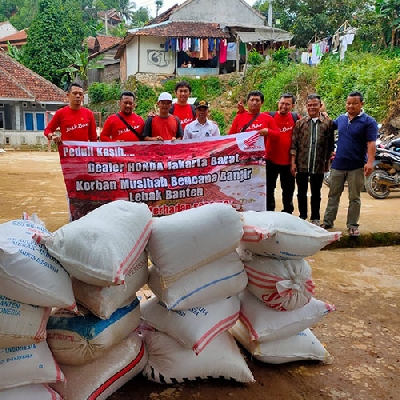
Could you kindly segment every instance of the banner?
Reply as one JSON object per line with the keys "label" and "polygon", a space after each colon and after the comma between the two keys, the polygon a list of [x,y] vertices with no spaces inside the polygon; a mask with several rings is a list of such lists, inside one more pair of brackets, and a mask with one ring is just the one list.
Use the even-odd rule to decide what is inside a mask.
{"label": "banner", "polygon": [[78,219],[92,210],[108,202],[119,199],[147,203],[154,216],[167,215],[209,203],[220,202],[230,204],[239,211],[251,210],[264,211],[266,207],[266,186],[264,148],[264,139],[255,132],[246,132],[239,134],[206,139],[199,141],[193,140],[169,142],[64,142],[59,147],[60,161],[68,194],[70,211],[72,220]]}

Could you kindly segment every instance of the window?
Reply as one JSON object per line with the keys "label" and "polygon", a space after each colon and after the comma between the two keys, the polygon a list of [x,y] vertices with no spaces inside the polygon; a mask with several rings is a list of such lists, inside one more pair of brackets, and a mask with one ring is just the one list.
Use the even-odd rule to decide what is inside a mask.
{"label": "window", "polygon": [[25,130],[44,130],[44,125],[45,115],[44,113],[36,112],[25,112],[24,114],[25,126]]}
{"label": "window", "polygon": [[5,128],[5,124],[4,113],[3,111],[0,111],[0,129],[4,129]]}

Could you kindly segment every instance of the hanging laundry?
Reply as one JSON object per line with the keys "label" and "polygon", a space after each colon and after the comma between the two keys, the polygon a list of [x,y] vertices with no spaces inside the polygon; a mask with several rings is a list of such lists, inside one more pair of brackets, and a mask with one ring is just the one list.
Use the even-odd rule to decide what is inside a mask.
{"label": "hanging laundry", "polygon": [[227,59],[227,41],[226,39],[222,39],[220,42],[220,46],[219,51],[220,49],[220,54],[219,59],[220,63],[225,63]]}

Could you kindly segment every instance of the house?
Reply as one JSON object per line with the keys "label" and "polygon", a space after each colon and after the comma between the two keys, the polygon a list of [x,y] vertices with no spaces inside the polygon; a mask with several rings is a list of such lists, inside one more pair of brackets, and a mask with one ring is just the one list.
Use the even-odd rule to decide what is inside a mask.
{"label": "house", "polygon": [[27,33],[25,29],[16,32],[4,37],[0,38],[0,48],[7,50],[8,48],[8,43],[15,47],[20,48],[26,44],[27,42]]}
{"label": "house", "polygon": [[0,22],[0,39],[6,36],[8,36],[17,32],[17,30],[10,22],[6,21],[2,22]]}
{"label": "house", "polygon": [[[262,47],[275,47],[276,43],[289,42],[293,36],[288,32],[266,25],[266,18],[242,0],[188,0],[182,4],[174,6],[151,21],[144,27],[130,30],[120,44],[115,57],[120,59],[121,80],[125,80],[128,76],[140,73],[152,73],[169,75],[186,76],[217,75],[224,72],[237,71],[247,62],[247,53],[249,49],[262,43]],[[183,68],[190,61],[193,68]]]}
{"label": "house", "polygon": [[95,37],[89,37],[88,41],[89,59],[93,59],[100,56],[98,63],[104,65],[104,69],[91,69],[88,73],[88,81],[89,85],[94,82],[105,82],[110,83],[114,81],[118,81],[120,77],[120,61],[114,57],[122,39],[118,37],[103,35],[98,35]]}
{"label": "house", "polygon": [[43,134],[44,128],[50,117],[52,112],[69,103],[65,92],[50,82],[19,63],[8,55],[4,50],[0,49],[0,146],[17,146],[23,144],[42,145],[47,141]]}

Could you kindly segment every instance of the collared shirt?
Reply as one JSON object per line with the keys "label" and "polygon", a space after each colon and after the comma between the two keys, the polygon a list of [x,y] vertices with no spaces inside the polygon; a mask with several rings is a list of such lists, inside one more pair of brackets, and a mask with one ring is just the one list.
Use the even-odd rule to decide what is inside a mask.
{"label": "collared shirt", "polygon": [[363,168],[367,160],[367,143],[371,141],[376,141],[378,134],[378,126],[376,120],[364,112],[361,112],[359,115],[350,120],[347,113],[340,115],[337,119],[333,121],[334,128],[338,130],[338,137],[336,154],[332,164],[332,168],[340,170],[353,170]]}
{"label": "collared shirt", "polygon": [[334,147],[334,134],[333,121],[329,118],[321,115],[314,121],[308,116],[303,118],[297,122],[293,131],[292,141],[291,154],[296,156],[296,163],[297,171],[301,172],[323,174],[325,171],[325,163],[329,160]]}
{"label": "collared shirt", "polygon": [[199,139],[216,136],[220,136],[220,131],[216,123],[208,119],[206,121],[203,125],[197,119],[187,125],[184,129],[184,134],[183,139]]}

